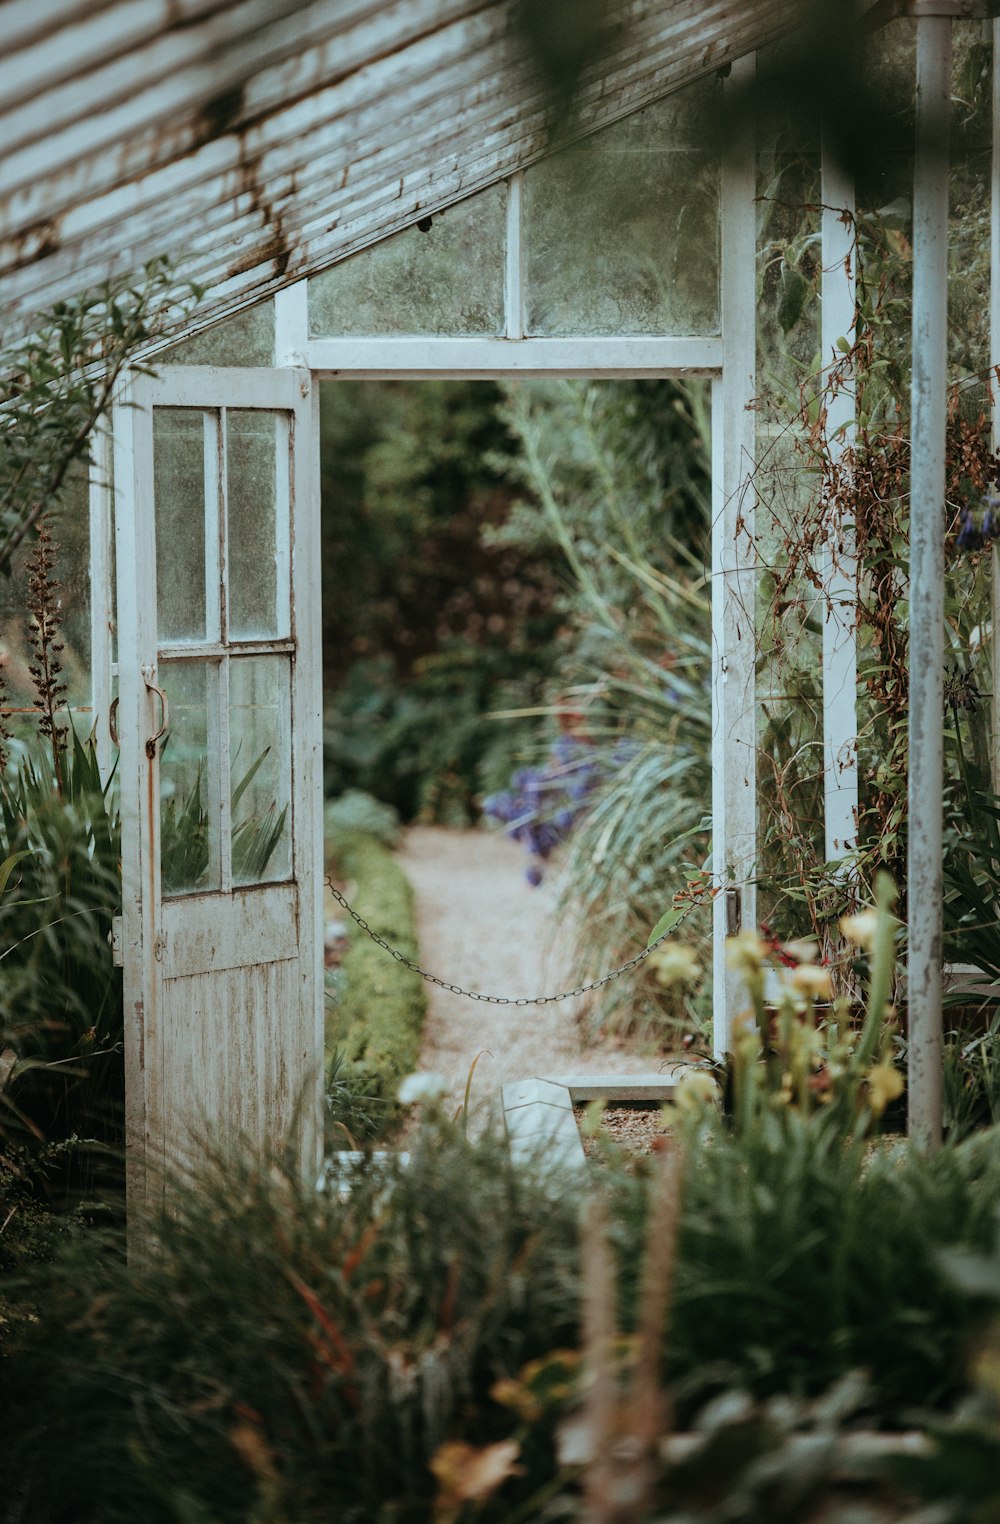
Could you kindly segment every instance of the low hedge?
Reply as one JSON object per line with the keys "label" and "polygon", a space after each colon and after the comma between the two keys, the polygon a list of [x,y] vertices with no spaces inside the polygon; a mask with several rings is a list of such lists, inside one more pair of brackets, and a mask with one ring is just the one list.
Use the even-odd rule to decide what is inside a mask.
{"label": "low hedge", "polygon": [[[400,1080],[417,1067],[426,1008],[426,989],[423,979],[394,959],[351,922],[348,947],[340,971],[336,993],[328,1002],[326,1042],[330,1073],[328,1106],[331,1122],[343,1124],[360,1141],[391,1134],[402,1116],[395,1099]],[[338,870],[351,884],[351,903],[372,929],[410,959],[418,958],[412,889],[390,848],[374,834],[358,831],[338,832],[331,842]],[[343,1135],[335,1144],[343,1147]]]}

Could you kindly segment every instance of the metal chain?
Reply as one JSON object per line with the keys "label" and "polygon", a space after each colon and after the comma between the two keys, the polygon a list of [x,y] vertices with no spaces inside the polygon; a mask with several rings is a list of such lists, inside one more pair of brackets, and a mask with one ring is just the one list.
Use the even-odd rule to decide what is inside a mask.
{"label": "metal chain", "polygon": [[672,935],[694,909],[697,902],[693,902],[670,928],[633,958],[601,977],[560,993],[542,996],[518,998],[484,993],[467,989],[439,977],[423,968],[381,937],[352,906],[327,875],[325,882],[334,898],[367,936],[399,963],[426,981],[456,995],[475,1001],[502,1006],[542,1006],[580,996],[603,987],[640,965]]}

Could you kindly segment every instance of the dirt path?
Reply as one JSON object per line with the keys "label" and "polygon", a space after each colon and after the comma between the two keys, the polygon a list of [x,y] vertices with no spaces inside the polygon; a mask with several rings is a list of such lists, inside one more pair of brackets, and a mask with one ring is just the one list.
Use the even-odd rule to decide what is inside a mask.
{"label": "dirt path", "polygon": [[[406,832],[399,857],[415,891],[422,965],[446,980],[485,993],[521,997],[560,992],[578,982],[570,961],[571,948],[559,940],[553,892],[548,884],[532,890],[524,880],[524,850],[502,836],[482,831],[415,826]],[[420,1068],[446,1075],[460,1100],[471,1064],[481,1050],[487,1050],[476,1071],[474,1090],[482,1095],[505,1082],[534,1075],[549,1076],[599,1070],[620,1073],[654,1066],[636,1050],[607,1045],[583,1047],[574,1017],[580,1003],[573,999],[543,1007],[501,1007],[470,1001],[429,984],[429,1006]]]}

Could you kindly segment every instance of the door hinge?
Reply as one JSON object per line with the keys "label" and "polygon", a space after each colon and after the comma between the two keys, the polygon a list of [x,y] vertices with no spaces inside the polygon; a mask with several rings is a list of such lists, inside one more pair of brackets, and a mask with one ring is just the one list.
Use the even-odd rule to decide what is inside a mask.
{"label": "door hinge", "polygon": [[113,967],[122,967],[124,959],[123,954],[123,918],[120,914],[112,918],[111,930],[109,936],[112,952]]}

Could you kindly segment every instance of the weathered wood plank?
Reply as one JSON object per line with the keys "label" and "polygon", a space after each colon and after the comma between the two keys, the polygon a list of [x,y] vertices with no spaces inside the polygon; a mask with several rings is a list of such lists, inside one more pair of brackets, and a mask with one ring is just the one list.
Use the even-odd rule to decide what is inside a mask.
{"label": "weathered wood plank", "polygon": [[299,895],[295,883],[251,888],[234,892],[224,918],[213,913],[218,902],[215,896],[189,897],[163,904],[160,937],[162,973],[164,980],[175,980],[252,965],[295,959],[299,951]]}
{"label": "weathered wood plank", "polygon": [[[0,263],[9,335],[25,330],[39,311],[112,273],[163,252],[187,262],[183,274],[207,287],[198,319],[221,316],[515,171],[547,149],[545,105],[520,41],[512,38],[511,0],[411,0],[410,5],[338,0],[269,0],[272,20],[233,43],[234,17],[258,14],[262,0],[219,0],[197,23],[154,34],[148,22],[163,6],[148,0],[131,20],[137,46],[109,42],[103,76],[92,48],[68,75],[50,60],[51,88],[20,95],[26,76],[0,96],[0,128],[8,151],[0,168]],[[591,132],[780,32],[796,16],[801,0],[640,0],[620,7],[625,26],[613,54],[591,70],[581,90],[578,129]],[[82,20],[84,9],[62,7],[66,27]],[[59,31],[48,30],[42,52],[60,49]],[[129,8],[114,4],[97,13],[108,20]],[[16,72],[20,49],[8,54],[7,67]]]}

